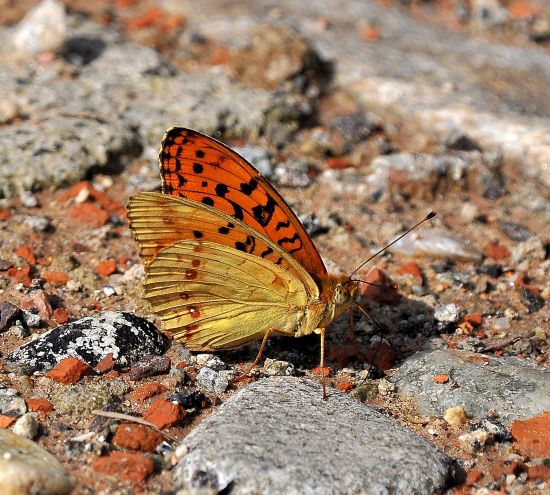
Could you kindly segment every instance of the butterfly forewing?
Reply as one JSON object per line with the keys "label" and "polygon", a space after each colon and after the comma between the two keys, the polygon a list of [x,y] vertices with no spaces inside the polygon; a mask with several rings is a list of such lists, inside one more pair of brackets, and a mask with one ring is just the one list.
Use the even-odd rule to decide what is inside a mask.
{"label": "butterfly forewing", "polygon": [[320,278],[327,274],[326,269],[316,248],[299,220],[283,199],[271,185],[250,163],[226,146],[214,139],[192,130],[183,128],[173,128],[167,131],[161,146],[160,163],[163,192],[169,195],[186,198],[210,206],[227,214],[262,233],[291,255],[311,274]]}
{"label": "butterfly forewing", "polygon": [[303,270],[298,271],[298,264],[294,262],[276,245],[237,220],[206,205],[182,198],[177,198],[157,193],[141,193],[131,197],[128,207],[128,211],[131,227],[138,242],[145,265],[149,264],[160,250],[184,239],[202,240],[225,245],[270,261],[302,278]]}

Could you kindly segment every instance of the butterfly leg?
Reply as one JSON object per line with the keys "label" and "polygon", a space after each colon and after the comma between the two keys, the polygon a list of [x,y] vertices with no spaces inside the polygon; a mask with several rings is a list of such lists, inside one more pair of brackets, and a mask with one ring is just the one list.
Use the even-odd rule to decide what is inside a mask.
{"label": "butterfly leg", "polygon": [[268,329],[264,336],[257,355],[253,363],[242,373],[234,381],[239,381],[246,377],[259,362],[261,358],[266,345],[269,338],[275,331]]}
{"label": "butterfly leg", "polygon": [[320,365],[320,369],[322,376],[323,401],[327,401],[326,388],[326,376],[324,364],[325,348],[325,344],[326,328],[320,328],[321,348]]}

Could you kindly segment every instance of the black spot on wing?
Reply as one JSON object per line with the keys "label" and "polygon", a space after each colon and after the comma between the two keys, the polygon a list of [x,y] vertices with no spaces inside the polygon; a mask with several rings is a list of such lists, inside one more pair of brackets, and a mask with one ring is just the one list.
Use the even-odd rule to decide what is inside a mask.
{"label": "black spot on wing", "polygon": [[203,237],[203,232],[197,230],[193,230],[193,234],[195,238],[199,239]]}
{"label": "black spot on wing", "polygon": [[258,205],[252,208],[252,212],[256,220],[264,227],[268,225],[272,217],[275,210],[276,202],[272,197],[268,195],[267,201],[265,205]]}
{"label": "black spot on wing", "polygon": [[[287,251],[290,254],[300,250],[302,247],[302,243],[297,233],[295,233],[291,238],[287,237],[279,239],[277,242],[277,244]],[[293,244],[297,241],[299,241],[298,245],[299,246],[292,249],[289,249],[285,248],[284,244]]]}
{"label": "black spot on wing", "polygon": [[196,174],[202,174],[204,169],[203,170],[203,166],[199,163],[193,163],[193,172]]}
{"label": "black spot on wing", "polygon": [[247,252],[246,245],[245,243],[238,241],[235,244],[235,248],[238,250],[245,252]]}
{"label": "black spot on wing", "polygon": [[225,227],[222,227],[218,228],[218,232],[223,235],[227,235],[230,231],[230,229],[229,228],[224,226]]}
{"label": "black spot on wing", "polygon": [[240,185],[240,189],[245,195],[250,196],[255,189],[256,189],[258,184],[257,183],[256,179],[252,178],[248,183],[241,183]]}
{"label": "black spot on wing", "polygon": [[267,249],[260,254],[260,257],[264,258],[268,256],[274,252],[272,248],[268,247]]}
{"label": "black spot on wing", "polygon": [[214,200],[210,197],[206,196],[202,198],[201,202],[206,205],[210,206],[214,206]]}
{"label": "black spot on wing", "polygon": [[202,149],[198,149],[197,151],[196,149],[195,156],[198,158],[203,158],[205,155],[204,151]]}
{"label": "black spot on wing", "polygon": [[276,231],[280,230],[282,228],[288,228],[291,224],[290,220],[286,220],[285,222],[281,221],[278,222],[275,228]]}
{"label": "black spot on wing", "polygon": [[229,191],[229,189],[227,185],[220,183],[218,183],[215,188],[216,195],[220,197],[224,198],[225,196]]}

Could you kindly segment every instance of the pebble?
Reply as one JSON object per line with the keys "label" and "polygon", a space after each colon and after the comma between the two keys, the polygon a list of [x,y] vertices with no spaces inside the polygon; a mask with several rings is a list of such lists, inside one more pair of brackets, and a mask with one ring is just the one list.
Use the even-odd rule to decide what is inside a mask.
{"label": "pebble", "polygon": [[522,303],[525,305],[529,313],[533,313],[538,311],[544,306],[545,302],[544,298],[540,295],[534,291],[526,287],[520,287],[518,289]]}
{"label": "pebble", "polygon": [[18,393],[15,389],[7,388],[0,388],[0,414],[10,416],[21,416],[27,412],[27,407],[24,399],[20,397]]}
{"label": "pebble", "polygon": [[367,495],[384,493],[425,495],[441,491],[446,486],[451,467],[450,459],[431,444],[387,416],[342,393],[329,389],[327,401],[323,401],[321,386],[316,382],[302,378],[286,377],[270,377],[246,386],[225,402],[186,437],[177,449],[180,459],[174,470],[174,488],[190,495],[205,493],[218,493],[230,490],[232,494],[268,493],[274,495],[306,493],[324,495],[339,493],[361,493]]}
{"label": "pebble", "polygon": [[199,390],[195,390],[191,391],[184,391],[186,392],[175,391],[168,395],[166,399],[171,402],[175,403],[185,409],[202,408],[206,406],[209,402],[207,397]]}
{"label": "pebble", "polygon": [[500,221],[496,224],[506,236],[515,242],[520,242],[525,241],[535,235],[531,230],[524,226],[520,224],[514,222],[504,221]]}
{"label": "pebble", "polygon": [[205,366],[211,369],[216,371],[220,371],[226,369],[226,364],[218,356],[211,354],[197,354],[195,357],[197,365],[201,366]]}
{"label": "pebble", "polygon": [[380,395],[385,396],[391,395],[393,393],[397,390],[397,388],[395,384],[384,378],[383,378],[379,381],[378,386],[378,391]]}
{"label": "pebble", "polygon": [[511,255],[512,261],[517,264],[518,264],[525,260],[534,260],[541,261],[546,258],[546,247],[542,239],[537,236],[533,236],[526,240],[519,242],[513,249]]}
{"label": "pebble", "polygon": [[462,313],[461,308],[457,304],[451,303],[452,304],[441,305],[437,307],[434,312],[434,318],[438,321],[442,322],[455,323],[459,321]]}
{"label": "pebble", "polygon": [[508,330],[512,327],[511,326],[509,319],[506,317],[501,317],[494,320],[492,325],[492,329],[498,331],[503,331]]}
{"label": "pebble", "polygon": [[35,438],[38,434],[39,428],[39,424],[36,417],[36,413],[29,412],[25,414],[18,418],[13,427],[12,431],[16,434],[23,437],[27,438],[31,440]]}
{"label": "pebble", "polygon": [[22,203],[23,206],[27,208],[34,208],[38,206],[38,201],[37,197],[33,195],[30,191],[24,190],[20,192],[20,199]]}
{"label": "pebble", "polygon": [[280,187],[301,188],[305,188],[309,186],[313,183],[313,178],[310,173],[310,166],[307,160],[303,159],[290,159],[284,162],[280,162],[275,165],[272,178]]}
{"label": "pebble", "polygon": [[212,392],[219,393],[224,393],[229,385],[229,379],[223,374],[219,372],[207,367],[203,367],[197,375],[196,380],[198,386]]}
{"label": "pebble", "polygon": [[129,376],[130,380],[140,380],[149,377],[168,373],[171,368],[171,361],[167,356],[147,355],[141,359],[130,369]]}
{"label": "pebble", "polygon": [[512,440],[512,435],[508,429],[499,421],[495,418],[487,416],[472,426],[472,430],[484,430],[493,435],[495,440],[500,442]]}
{"label": "pebble", "polygon": [[64,495],[70,493],[74,483],[59,461],[50,453],[32,441],[6,430],[0,429],[0,493],[8,495],[30,495],[40,493],[40,495]]}
{"label": "pebble", "polygon": [[445,257],[452,260],[479,261],[482,259],[482,253],[469,242],[453,234],[435,229],[425,228],[421,230],[413,232],[405,237],[389,248],[389,251],[411,257],[414,256],[422,256]]}
{"label": "pebble", "polygon": [[29,373],[48,370],[67,357],[78,357],[89,365],[94,366],[110,353],[120,366],[130,366],[148,354],[163,354],[169,345],[169,340],[150,322],[131,313],[106,311],[57,327],[16,349],[5,357],[6,364],[20,372],[24,370]]}
{"label": "pebble", "polygon": [[0,304],[0,333],[4,331],[9,329],[11,325],[15,323],[20,314],[20,309],[13,304],[7,301],[2,301]]}
{"label": "pebble", "polygon": [[37,328],[41,327],[42,323],[42,319],[39,314],[36,314],[30,311],[23,310],[21,313],[21,319],[25,326],[29,328]]}
{"label": "pebble", "polygon": [[456,406],[446,409],[443,415],[443,418],[449,425],[454,426],[459,426],[467,422],[468,418],[463,406]]}
{"label": "pebble", "polygon": [[54,0],[44,0],[30,11],[18,25],[13,35],[13,41],[16,48],[23,53],[36,54],[49,51],[56,51],[60,49],[64,43],[66,38],[67,22],[64,4]]}
{"label": "pebble", "polygon": [[268,358],[266,358],[263,366],[263,370],[267,375],[272,376],[290,376],[294,375],[295,371],[294,365],[286,361],[279,360]]}
{"label": "pebble", "polygon": [[50,219],[44,216],[38,215],[30,215],[26,216],[23,223],[31,228],[37,232],[45,232],[49,229],[51,224]]}
{"label": "pebble", "polygon": [[[419,412],[424,415],[441,415],[449,408],[461,404],[470,418],[484,418],[493,408],[502,420],[508,421],[517,418],[530,417],[550,409],[550,372],[522,359],[509,356],[497,358],[486,355],[463,351],[435,350],[417,353],[407,359],[398,367],[391,380],[397,385],[399,395],[416,398]],[[451,382],[444,384],[433,383],[433,375],[444,373],[453,377]]]}

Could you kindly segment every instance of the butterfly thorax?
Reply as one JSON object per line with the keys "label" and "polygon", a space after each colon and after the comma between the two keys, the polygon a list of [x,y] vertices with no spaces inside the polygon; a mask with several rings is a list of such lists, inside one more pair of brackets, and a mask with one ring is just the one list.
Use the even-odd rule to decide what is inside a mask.
{"label": "butterfly thorax", "polygon": [[358,290],[359,284],[356,282],[351,282],[347,276],[341,275],[329,275],[322,280],[318,282],[320,293],[319,300],[311,301],[305,309],[302,320],[298,326],[295,336],[297,337],[313,333],[318,328],[324,328],[334,320],[344,313],[353,303]]}

